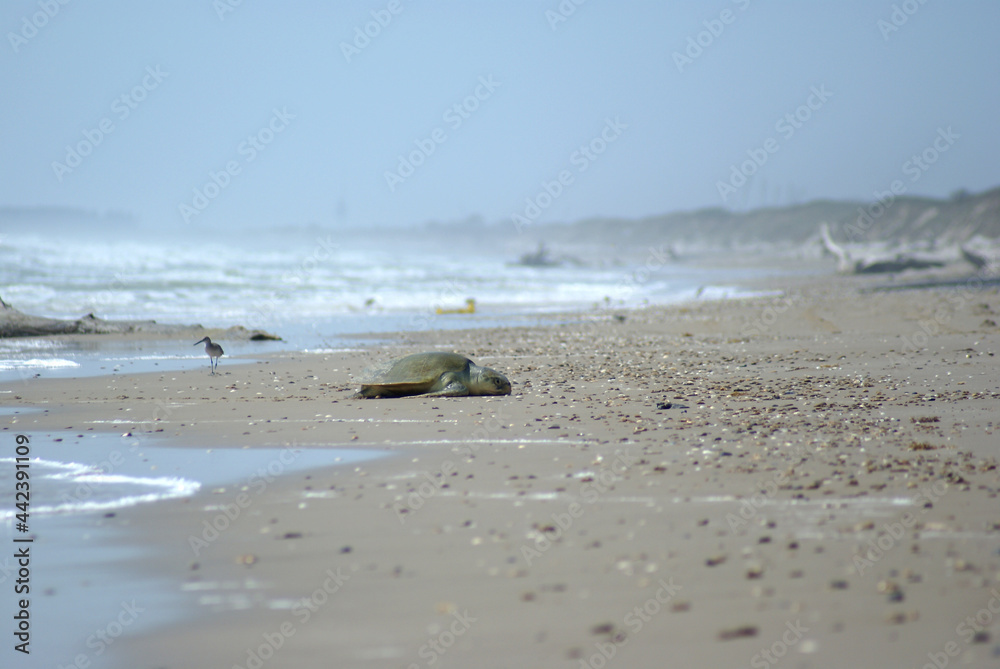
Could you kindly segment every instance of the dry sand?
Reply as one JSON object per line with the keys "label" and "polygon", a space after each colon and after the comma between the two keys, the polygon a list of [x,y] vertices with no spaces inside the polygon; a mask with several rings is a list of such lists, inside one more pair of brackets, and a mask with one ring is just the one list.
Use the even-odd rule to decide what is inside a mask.
{"label": "dry sand", "polygon": [[[14,404],[48,408],[8,429],[132,432],[195,447],[345,447],[392,451],[392,457],[210,490],[184,500],[123,509],[112,520],[153,550],[138,568],[157,575],[192,604],[186,621],[148,634],[124,636],[111,650],[123,667],[837,667],[999,666],[1000,656],[1000,468],[1000,297],[995,287],[864,293],[871,280],[834,278],[788,284],[784,296],[663,308],[559,321],[547,327],[405,334],[378,350],[278,355],[251,365],[224,358],[217,377],[204,370],[59,381],[38,379],[16,386]],[[455,350],[508,374],[515,394],[500,398],[347,400],[363,367],[393,355],[432,349]],[[240,511],[231,523],[219,521],[227,505]],[[205,521],[230,526],[213,537]]]}

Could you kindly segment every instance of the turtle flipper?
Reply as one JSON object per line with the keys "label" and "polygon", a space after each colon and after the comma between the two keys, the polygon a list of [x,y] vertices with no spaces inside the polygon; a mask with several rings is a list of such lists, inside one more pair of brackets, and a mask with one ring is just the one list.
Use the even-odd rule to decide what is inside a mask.
{"label": "turtle flipper", "polygon": [[456,374],[448,372],[441,376],[437,384],[441,389],[424,394],[425,397],[452,397],[469,396],[470,392],[467,386],[460,380]]}
{"label": "turtle flipper", "polygon": [[425,397],[456,397],[469,396],[470,394],[468,388],[460,382],[456,381],[450,384],[443,389],[439,391],[422,395]]}

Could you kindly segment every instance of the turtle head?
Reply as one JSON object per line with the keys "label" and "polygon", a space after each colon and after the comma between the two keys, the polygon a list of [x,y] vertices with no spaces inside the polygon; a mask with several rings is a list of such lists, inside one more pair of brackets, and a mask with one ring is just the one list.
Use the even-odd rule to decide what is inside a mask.
{"label": "turtle head", "polygon": [[511,384],[505,375],[490,368],[482,367],[477,377],[474,382],[475,387],[474,390],[475,394],[484,395],[507,395],[511,394]]}

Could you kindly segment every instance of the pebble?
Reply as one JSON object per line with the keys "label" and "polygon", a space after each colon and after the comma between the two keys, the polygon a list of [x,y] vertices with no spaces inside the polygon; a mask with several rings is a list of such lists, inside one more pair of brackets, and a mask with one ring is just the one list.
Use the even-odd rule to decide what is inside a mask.
{"label": "pebble", "polygon": [[747,625],[743,626],[721,630],[718,634],[718,639],[721,641],[726,641],[739,639],[756,637],[758,635],[759,631],[758,627],[753,625]]}

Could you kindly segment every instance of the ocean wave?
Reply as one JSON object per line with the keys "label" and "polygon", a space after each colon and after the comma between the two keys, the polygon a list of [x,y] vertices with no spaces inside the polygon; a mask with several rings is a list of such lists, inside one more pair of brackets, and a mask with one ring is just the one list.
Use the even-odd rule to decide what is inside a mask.
{"label": "ocean wave", "polygon": [[0,359],[0,371],[7,371],[23,369],[62,369],[80,367],[79,363],[74,361],[60,358],[31,358],[27,359]]}
{"label": "ocean wave", "polygon": [[[200,489],[200,483],[177,477],[144,477],[107,473],[95,467],[78,463],[32,458],[29,463],[32,480],[30,514],[35,515],[68,514],[111,510],[139,504],[192,495]],[[0,520],[5,521],[15,516],[19,511],[14,508],[0,508]],[[13,468],[9,469],[0,479],[13,478]],[[15,463],[15,458],[0,458],[0,463]]]}
{"label": "ocean wave", "polygon": [[725,285],[727,273],[667,264],[575,265],[541,268],[509,265],[502,251],[486,246],[477,253],[464,249],[456,251],[445,243],[414,248],[406,243],[362,246],[346,244],[336,247],[302,239],[253,244],[254,239],[237,240],[231,245],[147,242],[131,240],[79,240],[67,245],[57,239],[24,235],[6,237],[0,251],[0,286],[4,299],[27,313],[72,319],[91,312],[103,318],[204,324],[207,328],[274,320],[305,323],[326,317],[391,312],[402,314],[462,306],[471,296],[483,310],[517,308],[532,312],[589,308],[595,305],[626,306],[672,302],[695,297],[700,286]]}

